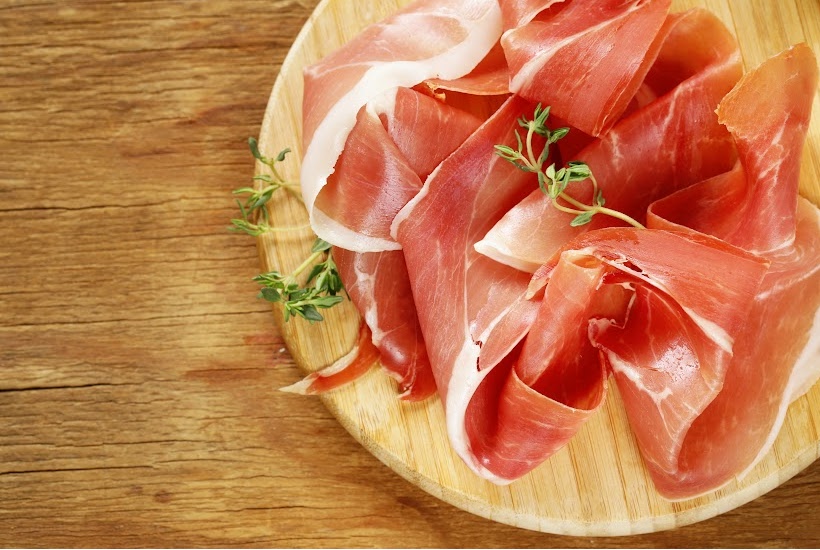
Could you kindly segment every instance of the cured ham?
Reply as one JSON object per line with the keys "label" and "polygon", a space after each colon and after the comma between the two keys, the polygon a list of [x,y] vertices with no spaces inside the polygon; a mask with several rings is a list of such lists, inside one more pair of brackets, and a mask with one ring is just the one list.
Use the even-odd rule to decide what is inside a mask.
{"label": "cured ham", "polygon": [[[326,209],[319,208],[317,201],[334,169],[361,110],[367,103],[399,87],[412,87],[430,78],[455,79],[471,72],[497,41],[501,32],[501,12],[496,0],[423,0],[415,3],[382,22],[368,27],[356,38],[318,63],[304,69],[305,89],[303,101],[303,154],[301,176],[302,192],[314,232],[327,241],[350,250],[362,252],[398,249],[396,243],[377,232],[361,233],[361,226],[352,227],[340,220],[351,215],[342,213],[333,201],[320,202]],[[412,39],[417,33],[423,33],[425,40]]]}
{"label": "cured ham", "polygon": [[[820,377],[820,215],[815,207],[797,196],[800,158],[817,84],[817,63],[807,46],[796,46],[743,77],[738,46],[725,25],[704,9],[668,15],[669,0],[504,0],[422,0],[366,31],[352,43],[306,71],[302,186],[314,230],[332,244],[345,285],[364,321],[356,352],[290,389],[306,393],[329,390],[367,370],[376,358],[397,382],[401,399],[418,400],[437,392],[443,405],[451,447],[479,477],[505,484],[531,471],[564,445],[604,403],[610,379],[617,385],[644,461],[660,494],[674,500],[706,493],[749,471],[773,444],[789,404]],[[572,138],[558,144],[549,160],[561,164],[575,157],[590,166],[608,206],[646,224],[646,228],[625,227],[602,215],[577,228],[544,197],[535,175],[494,154],[496,144],[517,145],[516,130],[539,102],[551,106],[555,123],[571,127]],[[572,196],[583,204],[593,204],[593,189],[573,182]],[[417,28],[430,40],[405,40]]]}
{"label": "cured ham", "polygon": [[[390,241],[390,226],[398,210],[420,190],[422,180],[480,124],[480,119],[419,92],[404,87],[390,92],[389,107],[375,101],[361,109],[356,123],[325,189],[316,202],[318,209],[338,211],[337,221],[370,236]],[[337,247],[334,251],[340,274],[349,295],[372,333],[373,345],[379,350],[382,368],[398,381],[400,398],[411,401],[425,399],[436,391],[422,336],[419,328],[402,251],[360,252]]]}
{"label": "cured ham", "polygon": [[[740,57],[736,42],[724,25],[712,13],[697,9],[672,16],[665,27],[666,39],[647,81],[662,97],[618,123],[612,130],[576,155],[591,167],[609,207],[623,212],[643,223],[649,203],[677,190],[730,169],[735,161],[734,145],[728,131],[720,125],[713,110],[741,77]],[[567,221],[567,215],[554,209],[541,191],[535,191],[505,215],[499,223],[476,245],[479,251],[498,261],[532,273],[574,236],[592,229],[620,223],[613,218],[598,215],[589,226],[571,227]],[[591,187],[573,189],[573,194],[587,203],[591,200]],[[709,46],[695,49],[686,46],[689,42]]]}
{"label": "cured ham", "polygon": [[509,95],[509,69],[503,49],[499,41],[469,74],[454,80],[431,79],[425,82],[433,91],[446,90],[478,96],[495,95]]}
{"label": "cured ham", "polygon": [[535,102],[550,105],[555,114],[586,133],[597,136],[609,129],[625,110],[641,84],[661,44],[656,38],[665,20],[672,0],[602,0],[597,2],[571,1],[558,4],[530,22],[505,32],[502,40],[511,74],[510,91]]}
{"label": "cured ham", "polygon": [[505,31],[522,27],[531,21],[538,15],[554,5],[559,4],[566,0],[509,0],[501,3],[502,15],[504,27]]}
{"label": "cured ham", "polygon": [[[494,262],[476,252],[473,243],[517,195],[528,190],[526,174],[489,153],[493,143],[510,142],[517,114],[530,106],[516,98],[509,102],[459,149],[439,166],[422,190],[397,216],[397,234],[405,253],[422,328],[447,419],[448,435],[455,450],[476,473],[497,482],[508,482],[528,472],[566,442],[601,403],[605,392],[605,373],[586,331],[589,318],[621,316],[629,297],[621,286],[601,288],[605,276],[611,271],[673,296],[696,333],[724,354],[731,353],[732,339],[765,270],[765,263],[715,239],[684,236],[668,232],[621,229],[591,233],[588,241],[574,242],[540,280],[549,279],[540,302],[526,299],[527,291],[538,293],[523,273]],[[716,263],[732,266],[706,290],[700,283]],[[441,209],[453,204],[461,205],[444,215]],[[441,265],[453,266],[451,272],[442,271]],[[658,251],[675,250],[671,257]]]}
{"label": "cured ham", "polygon": [[361,323],[358,337],[356,342],[350,351],[330,365],[312,373],[292,385],[280,388],[280,391],[305,395],[313,395],[328,392],[343,386],[357,379],[370,370],[379,358],[379,351],[372,345],[370,332],[365,323]]}
{"label": "cured ham", "polygon": [[388,92],[359,110],[356,124],[347,139],[344,152],[339,157],[333,173],[328,177],[326,185],[315,201],[315,207],[323,212],[334,212],[334,223],[356,232],[371,243],[378,241],[388,250],[398,249],[398,245],[390,236],[390,226],[396,214],[421,188],[422,178],[426,177],[443,157],[456,148],[482,122],[476,117],[423,94],[406,88],[399,88]]}
{"label": "cured ham", "polygon": [[[707,233],[756,252],[772,264],[754,298],[743,330],[737,335],[734,351],[721,391],[692,424],[681,441],[679,454],[661,466],[642,445],[656,488],[669,498],[687,498],[712,490],[749,471],[770,448],[783,421],[787,406],[820,377],[820,324],[817,317],[820,310],[820,222],[817,209],[806,200],[797,198],[800,156],[817,84],[817,66],[813,55],[806,45],[798,45],[749,72],[717,109],[722,122],[731,130],[741,154],[737,166],[731,171],[675,193],[651,206],[649,226],[684,231]],[[647,407],[625,399],[630,417],[646,416]],[[623,380],[637,400],[646,399],[637,384]],[[757,222],[750,205],[763,212],[768,223]],[[631,365],[633,380],[640,380],[644,371]],[[755,107],[751,112],[738,107],[743,104]],[[614,348],[607,352],[612,358],[619,353]],[[738,219],[737,212],[743,212],[748,218]],[[767,203],[764,197],[777,197]]]}
{"label": "cured ham", "polygon": [[402,251],[359,253],[336,248],[333,253],[347,292],[372,333],[372,344],[378,351],[381,366],[399,384],[399,398],[409,401],[423,400],[436,392],[436,388],[418,319]]}

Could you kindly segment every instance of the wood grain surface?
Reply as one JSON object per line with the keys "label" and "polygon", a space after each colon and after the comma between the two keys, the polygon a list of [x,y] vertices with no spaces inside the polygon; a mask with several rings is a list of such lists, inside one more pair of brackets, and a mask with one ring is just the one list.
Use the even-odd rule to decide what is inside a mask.
{"label": "wood grain surface", "polygon": [[258,133],[272,83],[293,40],[317,4],[313,1],[7,1],[0,3],[0,386],[0,546],[129,547],[185,546],[208,547],[673,547],[696,546],[808,547],[820,545],[820,467],[817,463],[759,499],[711,520],[655,534],[620,538],[566,538],[514,528],[472,515],[435,498],[395,474],[357,443],[318,400],[276,392],[301,376],[251,278],[260,270],[254,240],[225,231],[236,210],[229,191],[247,184],[254,171],[244,140]]}

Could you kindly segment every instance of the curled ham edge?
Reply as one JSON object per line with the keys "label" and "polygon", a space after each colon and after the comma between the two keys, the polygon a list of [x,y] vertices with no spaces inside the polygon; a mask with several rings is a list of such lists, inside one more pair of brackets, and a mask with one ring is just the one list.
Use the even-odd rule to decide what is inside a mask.
{"label": "curled ham edge", "polygon": [[348,136],[354,127],[358,110],[372,100],[386,94],[387,103],[376,106],[376,112],[390,110],[391,91],[399,87],[411,87],[426,80],[436,79],[453,80],[464,76],[477,66],[499,39],[502,29],[500,6],[493,0],[483,0],[467,7],[476,8],[475,4],[484,4],[484,10],[480,17],[472,21],[463,40],[435,57],[414,61],[401,61],[376,62],[364,74],[359,81],[336,102],[313,133],[303,157],[300,182],[303,196],[313,230],[321,238],[336,245],[355,252],[375,252],[401,249],[397,242],[360,234],[338,223],[315,207],[316,199],[332,173],[337,160],[341,154]]}

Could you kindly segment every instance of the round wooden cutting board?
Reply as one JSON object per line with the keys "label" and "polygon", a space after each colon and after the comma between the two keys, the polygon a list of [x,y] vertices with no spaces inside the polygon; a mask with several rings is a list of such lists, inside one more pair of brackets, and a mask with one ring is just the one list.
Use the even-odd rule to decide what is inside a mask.
{"label": "round wooden cutting board", "polygon": [[[820,453],[820,384],[792,404],[774,448],[750,475],[709,495],[682,502],[671,503],[658,496],[643,465],[614,384],[603,409],[572,439],[571,443],[530,474],[508,486],[500,487],[477,478],[449,448],[441,403],[436,397],[416,404],[399,402],[394,381],[374,368],[358,382],[321,397],[340,423],[366,448],[397,473],[432,494],[460,508],[497,521],[529,529],[569,535],[621,535],[657,531],[699,521],[737,507],[778,486],[814,461]],[[260,149],[271,157],[287,146],[294,150],[285,163],[286,178],[298,180],[301,137],[302,69],[352,39],[363,27],[386,16],[409,2],[405,0],[325,0],[319,5],[296,40],[275,83],[260,134]],[[815,0],[680,0],[672,3],[675,11],[702,5],[717,14],[737,35],[747,70],[797,42],[807,41],[815,52],[820,52],[820,4]],[[328,365],[351,349],[358,332],[359,317],[349,301],[327,312],[325,322],[310,325],[300,318],[283,324],[280,309],[273,309],[293,357],[306,372]],[[314,236],[307,230],[262,235],[258,240],[262,269],[290,272],[308,255]],[[820,196],[820,100],[816,97],[807,146],[803,159],[801,192],[818,204]],[[279,225],[304,225],[308,219],[301,202],[283,195],[270,202],[271,218]]]}

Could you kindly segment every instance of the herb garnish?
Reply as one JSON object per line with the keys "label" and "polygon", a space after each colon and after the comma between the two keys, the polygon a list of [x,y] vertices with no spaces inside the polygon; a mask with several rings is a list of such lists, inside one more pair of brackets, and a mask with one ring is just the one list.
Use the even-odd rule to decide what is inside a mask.
{"label": "herb garnish", "polygon": [[[553,206],[560,211],[576,215],[569,224],[574,227],[588,224],[597,213],[614,217],[638,228],[645,227],[626,214],[604,207],[605,199],[591,170],[586,163],[579,161],[571,161],[564,167],[556,170],[555,163],[543,168],[549,156],[549,147],[568,134],[569,128],[564,127],[551,130],[545,125],[551,109],[548,105],[545,109],[539,104],[535,109],[533,119],[529,120],[523,116],[518,119],[518,124],[527,130],[526,136],[523,140],[517,128],[515,132],[517,143],[517,149],[504,145],[495,145],[496,154],[513,164],[521,170],[537,174],[539,186],[543,193],[549,197]],[[583,181],[588,179],[592,182],[593,190],[593,204],[585,204],[577,200],[567,193],[567,188],[571,182]],[[540,154],[536,157],[533,146],[533,138],[536,134],[546,141]]]}
{"label": "herb garnish", "polygon": [[285,181],[279,173],[275,164],[283,162],[290,151],[289,147],[284,149],[274,158],[268,158],[261,154],[258,148],[257,140],[251,137],[248,142],[252,155],[270,169],[272,175],[260,174],[253,177],[254,181],[262,182],[267,185],[260,189],[253,187],[245,187],[234,190],[233,195],[247,195],[244,205],[240,200],[236,199],[242,218],[231,220],[232,225],[231,230],[248,234],[254,236],[259,236],[266,232],[289,231],[308,228],[309,224],[296,227],[275,227],[270,224],[268,211],[265,206],[277,190],[284,189],[290,192],[301,201],[301,197],[298,184]]}
{"label": "herb garnish", "polygon": [[[276,271],[258,275],[253,280],[263,285],[259,296],[270,302],[282,302],[284,307],[284,318],[287,322],[293,314],[310,321],[322,321],[323,317],[317,310],[329,308],[344,300],[339,293],[344,289],[335,263],[330,252],[331,245],[318,237],[311,250],[312,254],[290,274],[285,276]],[[304,287],[300,287],[296,278],[313,264]],[[323,256],[325,257],[323,262],[312,264]]]}
{"label": "herb garnish", "polygon": [[[318,310],[329,308],[343,301],[341,294],[343,285],[331,252],[331,245],[318,237],[312,247],[310,255],[291,273],[284,275],[277,271],[260,274],[252,279],[263,286],[258,296],[272,303],[282,303],[286,322],[293,316],[298,316],[310,321],[322,321],[323,317]],[[276,191],[284,189],[302,201],[298,184],[285,181],[277,169],[277,163],[283,162],[291,149],[283,149],[274,159],[262,155],[254,138],[249,138],[248,143],[253,156],[270,169],[270,174],[258,174],[252,179],[265,185],[261,188],[245,187],[234,190],[232,194],[246,197],[244,202],[236,199],[242,217],[231,220],[231,230],[257,237],[270,232],[280,232],[307,229],[310,225],[286,227],[272,225],[266,206]],[[312,265],[304,287],[296,279]]]}

